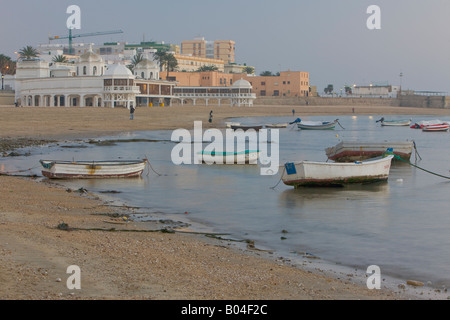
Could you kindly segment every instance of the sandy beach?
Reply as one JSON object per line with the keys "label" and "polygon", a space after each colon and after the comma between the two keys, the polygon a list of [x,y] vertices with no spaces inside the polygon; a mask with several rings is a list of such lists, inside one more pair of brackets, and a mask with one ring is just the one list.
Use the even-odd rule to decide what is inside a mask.
{"label": "sandy beach", "polygon": [[[414,298],[401,288],[397,290],[370,290],[365,286],[353,283],[352,275],[331,277],[321,273],[304,270],[250,245],[240,247],[226,241],[197,234],[177,232],[167,234],[156,221],[152,224],[127,221],[123,217],[129,213],[128,208],[108,206],[99,196],[77,190],[67,190],[52,183],[25,177],[14,177],[3,175],[0,179],[0,299],[7,300],[49,299],[54,300],[94,299],[203,300],[390,300]],[[124,109],[88,108],[18,108],[3,105],[0,109],[0,136],[2,144],[1,155],[16,147],[55,141],[74,140],[98,137],[123,132],[182,128],[191,129],[195,121],[203,121],[204,126],[223,127],[226,120],[233,117],[274,116],[292,116],[292,108],[298,117],[305,115],[330,115],[368,114],[384,116],[397,114],[449,116],[450,110],[376,106],[279,106],[257,106],[250,108],[213,107],[209,106],[157,107],[137,108],[133,121],[129,121],[129,111]],[[67,267],[75,264],[81,268],[81,290],[68,290],[66,283],[68,278]],[[209,113],[213,109],[213,123],[208,125]]]}

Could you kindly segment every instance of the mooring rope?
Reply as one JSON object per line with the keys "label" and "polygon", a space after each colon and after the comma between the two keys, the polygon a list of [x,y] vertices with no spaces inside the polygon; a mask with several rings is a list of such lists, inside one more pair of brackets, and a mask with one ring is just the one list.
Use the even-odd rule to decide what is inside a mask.
{"label": "mooring rope", "polygon": [[[163,175],[159,173],[154,170],[149,160],[148,159],[147,155],[146,158],[144,160],[148,165],[150,169],[151,167],[151,170],[159,176],[161,176]],[[147,173],[147,177],[149,174],[149,170]]]}
{"label": "mooring rope", "polygon": [[37,167],[30,168],[22,170],[14,171],[10,171],[6,172],[0,171],[0,175],[9,175],[17,173],[21,173],[33,170],[38,168],[41,166],[37,166]]}
{"label": "mooring rope", "polygon": [[403,159],[399,156],[394,154],[394,157],[397,159],[407,163],[412,166],[416,168],[431,174],[447,179],[450,179],[450,177],[439,174],[426,169],[420,167],[414,164],[409,161]]}
{"label": "mooring rope", "polygon": [[284,168],[280,178],[276,185],[272,187],[269,188],[273,190],[280,184],[280,181],[281,183],[283,177],[286,170],[286,169],[285,165]]}

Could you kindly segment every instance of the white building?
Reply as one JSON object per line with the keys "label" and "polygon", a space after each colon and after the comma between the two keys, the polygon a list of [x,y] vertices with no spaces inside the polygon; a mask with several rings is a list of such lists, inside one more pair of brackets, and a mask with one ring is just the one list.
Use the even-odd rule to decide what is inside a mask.
{"label": "white building", "polygon": [[400,86],[386,85],[380,85],[358,86],[354,85],[352,92],[352,96],[360,97],[387,98],[395,98],[398,96],[401,89]]}
{"label": "white building", "polygon": [[[154,63],[144,61],[139,65],[135,76],[124,64],[115,64],[107,65],[102,58],[91,50],[89,50],[80,56],[77,62],[71,63],[51,63],[39,59],[23,60],[18,62],[17,66],[15,83],[16,101],[19,105],[28,106],[73,107],[77,106],[82,107],[88,106],[101,107],[123,107],[130,108],[131,106],[164,103],[170,105],[173,98],[173,88],[176,83],[159,80],[159,67]],[[141,76],[137,77],[138,71]]]}

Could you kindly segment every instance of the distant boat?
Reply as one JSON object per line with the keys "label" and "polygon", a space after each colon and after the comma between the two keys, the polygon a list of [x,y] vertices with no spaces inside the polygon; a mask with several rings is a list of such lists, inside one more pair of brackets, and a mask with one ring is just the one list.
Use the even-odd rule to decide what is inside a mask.
{"label": "distant boat", "polygon": [[392,120],[386,120],[383,118],[375,122],[381,122],[381,126],[409,126],[411,123],[411,119]]}
{"label": "distant boat", "polygon": [[286,128],[288,125],[288,123],[275,123],[273,124],[265,124],[264,127],[267,128]]}
{"label": "distant boat", "polygon": [[143,160],[97,161],[66,161],[44,160],[39,160],[43,168],[42,173],[45,177],[53,179],[100,178],[112,178],[135,177],[140,176],[145,168],[147,160]]}
{"label": "distant boat", "polygon": [[211,164],[256,164],[260,154],[259,150],[246,150],[241,152],[234,152],[212,151],[213,152],[203,151],[197,153],[199,161],[204,163]]}
{"label": "distant boat", "polygon": [[349,184],[360,184],[371,183],[379,181],[387,181],[389,174],[393,155],[387,155],[387,156],[349,163],[335,163],[306,161],[286,163],[284,172],[282,176],[282,181],[287,185],[297,188],[301,186],[317,186],[326,187],[343,186]]}
{"label": "distant boat", "polygon": [[433,119],[435,120],[426,120],[418,122],[412,125],[410,128],[417,129],[422,129],[423,127],[435,125],[448,124],[448,123],[438,119]]}
{"label": "distant boat", "polygon": [[450,127],[450,124],[444,123],[440,123],[442,124],[437,124],[425,126],[422,127],[422,131],[427,132],[444,132],[449,131]]}
{"label": "distant boat", "polygon": [[263,128],[263,126],[261,125],[244,125],[238,124],[240,125],[233,124],[235,125],[231,125],[231,129],[236,130],[241,129],[245,131],[253,129],[254,130],[259,130]]}
{"label": "distant boat", "polygon": [[334,146],[326,149],[324,149],[329,160],[332,160],[338,162],[344,162],[359,161],[381,156],[385,153],[388,148],[393,148],[393,153],[401,157],[402,159],[409,160],[412,154],[414,145],[414,141],[394,141],[372,142],[359,142],[343,141]]}
{"label": "distant boat", "polygon": [[298,128],[304,130],[333,130],[338,122],[338,120],[336,120],[331,122],[327,121],[302,121],[298,123],[297,124]]}
{"label": "distant boat", "polygon": [[226,127],[229,128],[234,125],[234,126],[238,126],[241,124],[238,122],[226,122]]}

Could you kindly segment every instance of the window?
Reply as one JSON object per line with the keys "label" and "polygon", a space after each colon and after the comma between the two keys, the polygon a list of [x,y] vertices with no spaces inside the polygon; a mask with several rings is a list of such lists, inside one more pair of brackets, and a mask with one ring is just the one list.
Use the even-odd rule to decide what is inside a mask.
{"label": "window", "polygon": [[260,95],[261,96],[266,96],[266,91],[265,90],[261,90]]}
{"label": "window", "polygon": [[279,90],[274,90],[273,96],[279,96]]}
{"label": "window", "polygon": [[87,73],[87,68],[85,65],[83,68],[83,75],[86,75]]}
{"label": "window", "polygon": [[95,65],[93,68],[93,75],[96,75],[97,73],[97,68]]}
{"label": "window", "polygon": [[265,86],[267,84],[265,82],[261,82],[261,85]]}
{"label": "window", "polygon": [[283,81],[283,85],[287,84],[286,83],[286,81]]}

